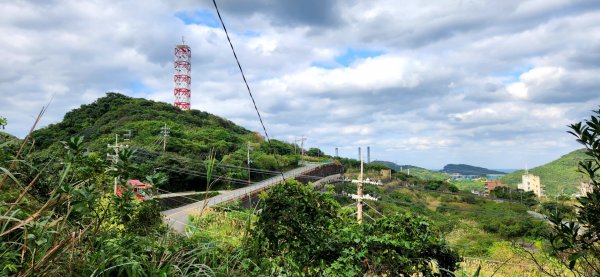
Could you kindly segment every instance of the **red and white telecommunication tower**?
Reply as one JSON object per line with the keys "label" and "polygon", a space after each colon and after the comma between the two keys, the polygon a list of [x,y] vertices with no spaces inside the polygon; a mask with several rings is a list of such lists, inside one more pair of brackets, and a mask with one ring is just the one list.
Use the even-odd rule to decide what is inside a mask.
{"label": "red and white telecommunication tower", "polygon": [[183,110],[190,110],[191,106],[190,104],[191,92],[190,86],[191,84],[191,62],[191,48],[187,45],[186,45],[182,37],[182,44],[176,46],[174,54],[175,54],[174,69],[174,92],[175,100],[174,105],[179,108]]}

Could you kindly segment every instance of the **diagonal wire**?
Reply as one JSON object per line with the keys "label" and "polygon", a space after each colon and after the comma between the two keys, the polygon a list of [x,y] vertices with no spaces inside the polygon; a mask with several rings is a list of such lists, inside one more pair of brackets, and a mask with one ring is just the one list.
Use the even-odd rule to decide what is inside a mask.
{"label": "diagonal wire", "polygon": [[[257,113],[260,122],[266,137],[268,143],[270,148],[273,149],[268,133],[256,104],[256,102],[253,96],[250,88],[242,68],[229,35],[223,20],[220,13],[217,5],[216,0],[212,0],[219,19],[223,28],[235,59],[245,84],[248,92],[253,104],[254,108]],[[281,170],[280,173],[285,182],[285,176]],[[279,161],[276,159],[278,166],[279,168]]]}

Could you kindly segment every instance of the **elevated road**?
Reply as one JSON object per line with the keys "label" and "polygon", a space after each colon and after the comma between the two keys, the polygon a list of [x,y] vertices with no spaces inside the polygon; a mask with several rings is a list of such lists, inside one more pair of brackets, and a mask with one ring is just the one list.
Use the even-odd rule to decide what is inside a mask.
{"label": "elevated road", "polygon": [[277,184],[281,183],[285,176],[285,179],[292,179],[302,175],[307,175],[312,171],[328,164],[329,163],[310,163],[302,167],[294,169],[278,175],[262,181],[258,182],[246,187],[226,192],[220,195],[177,208],[161,212],[165,223],[180,233],[185,233],[185,228],[188,224],[188,219],[191,214],[199,213],[206,208],[234,201],[234,200],[255,194]]}

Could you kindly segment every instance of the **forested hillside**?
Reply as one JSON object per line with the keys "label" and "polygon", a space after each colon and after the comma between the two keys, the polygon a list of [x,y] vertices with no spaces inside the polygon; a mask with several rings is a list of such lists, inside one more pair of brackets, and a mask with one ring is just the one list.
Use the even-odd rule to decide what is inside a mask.
{"label": "forested hillside", "polygon": [[484,176],[488,174],[504,174],[504,172],[502,172],[485,168],[470,165],[462,164],[448,164],[440,171],[450,174],[456,173],[464,175],[473,175]]}
{"label": "forested hillside", "polygon": [[[279,170],[297,166],[300,157],[295,154],[293,145],[274,140],[269,145],[260,134],[248,130],[220,117],[197,110],[183,111],[169,104],[140,98],[132,98],[116,93],[108,93],[105,97],[97,99],[94,103],[82,106],[67,113],[62,122],[34,131],[35,149],[38,153],[38,159],[45,160],[61,146],[60,141],[65,141],[74,136],[83,136],[86,149],[105,157],[109,151],[108,144],[114,145],[116,134],[119,141],[136,150],[140,165],[140,171],[156,170],[168,174],[170,182],[166,186],[169,190],[202,189],[206,182],[204,176],[197,176],[187,173],[204,171],[204,161],[211,152],[219,162],[229,165],[243,167],[247,166],[247,147],[251,148],[250,154],[253,168],[269,170]],[[247,170],[232,167],[226,168],[220,167],[215,174],[242,180],[248,179]],[[164,127],[170,128],[165,144],[160,130]],[[264,173],[249,176],[254,180],[266,177]]]}
{"label": "forested hillside", "polygon": [[[578,192],[578,187],[581,182],[589,180],[584,179],[584,175],[578,172],[578,163],[590,157],[585,154],[585,149],[579,149],[562,156],[558,159],[547,164],[530,169],[529,173],[539,176],[542,185],[547,196],[553,196],[557,194],[572,194]],[[501,181],[515,187],[522,181],[522,175],[526,172],[523,170],[519,170],[506,175],[501,178]]]}
{"label": "forested hillside", "polygon": [[0,131],[0,166],[6,166],[10,161],[13,157],[14,154],[18,149],[20,141],[19,139],[9,134]]}

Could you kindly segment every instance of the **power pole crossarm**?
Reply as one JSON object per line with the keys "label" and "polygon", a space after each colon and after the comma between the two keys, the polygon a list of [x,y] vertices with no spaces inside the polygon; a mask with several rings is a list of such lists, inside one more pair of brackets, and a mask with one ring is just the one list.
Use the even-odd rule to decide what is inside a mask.
{"label": "power pole crossarm", "polygon": [[[111,154],[113,155],[107,153],[107,157],[111,160],[111,165],[110,170],[113,171],[117,171],[116,165],[117,165],[119,160],[119,156],[118,156],[120,145],[119,147],[118,138],[118,134],[115,134],[115,144],[113,145],[107,145],[108,148],[114,150],[114,154]],[[117,194],[117,186],[118,178],[119,177],[115,176],[114,181],[114,186],[113,190],[115,195]]]}
{"label": "power pole crossarm", "polygon": [[[111,161],[111,165],[110,170],[113,171],[117,171],[117,167],[116,167],[119,161],[119,153],[122,148],[128,148],[128,145],[123,145],[119,144],[118,138],[118,134],[115,134],[115,144],[113,145],[107,145],[108,148],[114,150],[114,154],[110,155],[112,154],[107,153],[107,159],[108,157]],[[116,196],[117,192],[118,181],[120,178],[120,176],[115,176],[114,181],[114,193]]]}
{"label": "power pole crossarm", "polygon": [[304,142],[306,139],[307,138],[303,135],[300,139],[295,139],[294,142],[294,147],[296,146],[296,142],[299,141],[301,142],[300,148],[301,154],[301,160],[303,160],[304,154]]}
{"label": "power pole crossarm", "polygon": [[166,150],[167,139],[168,139],[170,132],[170,128],[167,127],[165,122],[165,124],[164,127],[161,127],[161,131],[163,148],[163,152],[167,151]]}

